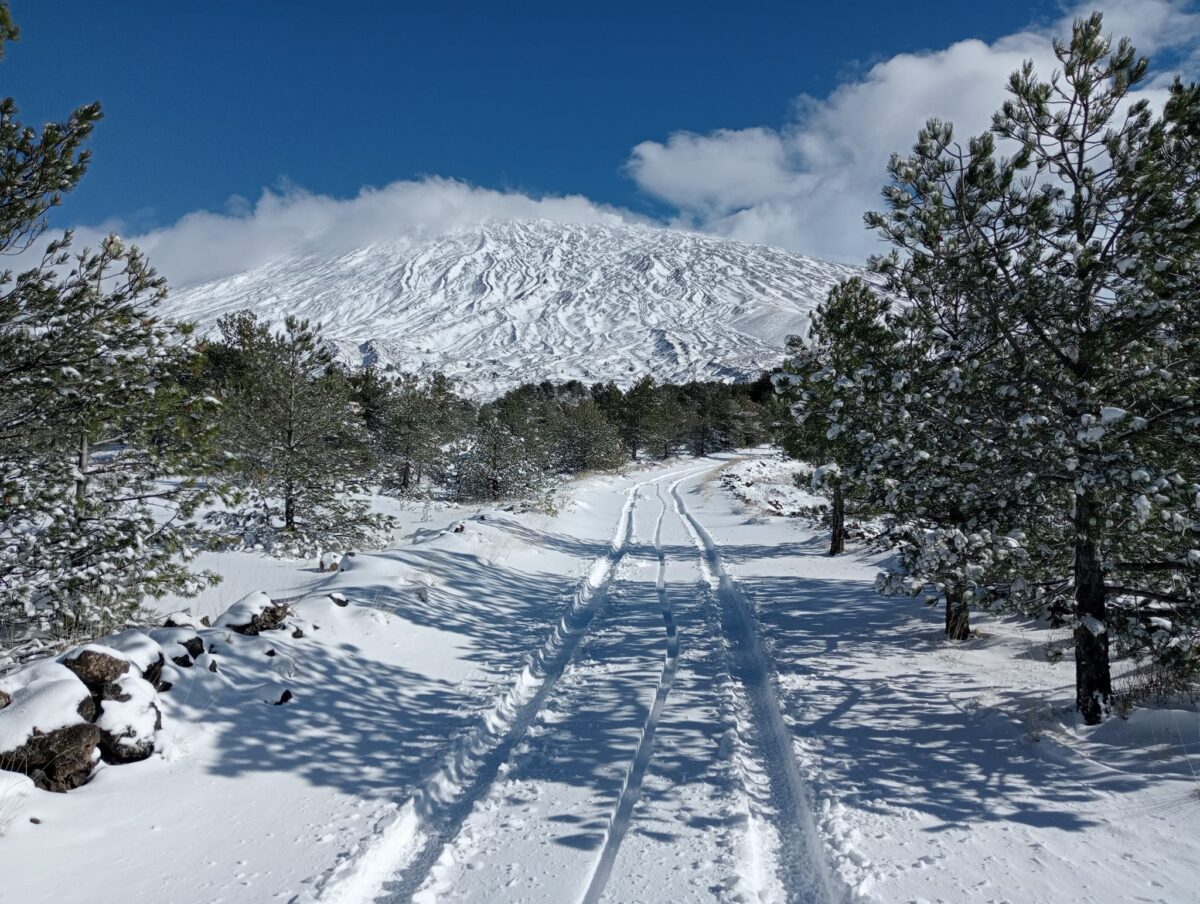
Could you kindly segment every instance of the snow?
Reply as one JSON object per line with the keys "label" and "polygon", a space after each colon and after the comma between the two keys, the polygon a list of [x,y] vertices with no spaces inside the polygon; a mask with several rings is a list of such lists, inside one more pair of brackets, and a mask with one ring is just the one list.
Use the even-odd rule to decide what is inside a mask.
{"label": "snow", "polygon": [[213,627],[221,627],[244,626],[250,624],[254,617],[260,615],[266,610],[275,606],[274,600],[264,591],[254,591],[238,600],[216,619],[213,623]]}
{"label": "snow", "polygon": [[79,705],[90,696],[88,690],[76,676],[58,661],[46,660],[0,678],[0,690],[12,697],[12,702],[0,712],[0,752],[11,751],[23,745],[31,736],[35,728],[45,733],[87,721],[78,712]]}
{"label": "snow", "polygon": [[103,701],[102,712],[95,723],[104,731],[118,738],[118,743],[127,746],[137,746],[143,739],[152,738],[157,730],[159,714],[156,708],[157,696],[154,687],[137,675],[124,675],[116,681],[122,695],[130,697],[125,701],[113,699]]}
{"label": "snow", "polygon": [[[889,553],[860,546],[831,559],[823,530],[789,512],[799,466],[762,449],[733,456],[647,467],[574,481],[550,513],[441,509],[432,522],[412,512],[391,549],[357,552],[349,569],[320,575],[312,562],[263,563],[246,553],[224,553],[223,605],[240,598],[250,610],[288,590],[292,612],[284,629],[246,638],[218,627],[162,629],[153,638],[176,643],[198,631],[208,646],[194,667],[173,669],[155,755],[137,764],[98,767],[89,785],[59,796],[30,789],[25,779],[0,772],[4,900],[100,904],[140,900],[251,902],[652,902],[943,901],[1191,901],[1200,875],[1195,841],[1200,811],[1194,767],[1200,751],[1200,719],[1191,707],[1143,707],[1090,728],[1074,719],[1071,630],[974,615],[975,638],[951,645],[941,638],[941,615],[912,600],[880,597],[871,588]],[[139,665],[153,649],[128,632],[103,641]],[[47,661],[17,675],[54,674],[78,682],[59,664]],[[191,611],[215,615],[219,602],[209,597]]]}
{"label": "snow", "polygon": [[164,307],[169,314],[195,321],[210,332],[220,316],[248,308],[277,324],[289,313],[321,324],[343,360],[353,364],[390,364],[428,376],[439,371],[461,382],[469,394],[492,397],[524,381],[579,379],[587,383],[612,380],[626,387],[648,372],[661,381],[752,378],[781,363],[786,336],[803,332],[808,314],[835,283],[863,271],[775,249],[670,230],[611,225],[569,225],[540,221],[503,221],[418,242],[381,243],[334,257],[288,258],[217,282],[173,292]]}
{"label": "snow", "polygon": [[130,629],[106,638],[105,645],[130,662],[139,673],[144,671],[158,660],[163,652],[159,644],[144,632],[134,629]]}

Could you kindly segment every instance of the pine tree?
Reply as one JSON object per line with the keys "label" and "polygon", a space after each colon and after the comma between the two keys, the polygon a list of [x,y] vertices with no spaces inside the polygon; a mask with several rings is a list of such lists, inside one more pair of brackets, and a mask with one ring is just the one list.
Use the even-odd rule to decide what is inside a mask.
{"label": "pine tree", "polygon": [[884,321],[890,305],[863,280],[855,277],[834,287],[812,314],[807,342],[794,337],[789,342],[790,357],[774,380],[781,397],[788,406],[792,421],[782,430],[781,443],[791,456],[815,463],[814,487],[830,496],[831,512],[830,556],[843,553],[845,538],[845,475],[853,482],[866,461],[865,450],[880,437],[882,390],[890,386],[892,357],[896,338]]}
{"label": "pine tree", "polygon": [[[198,478],[207,462],[213,407],[209,400],[187,398],[178,381],[187,363],[188,332],[157,316],[166,288],[138,250],[109,235],[96,250],[70,254],[71,234],[48,243],[39,264],[21,273],[0,273],[0,594],[11,617],[76,636],[99,633],[135,617],[146,599],[168,593],[195,593],[215,576],[191,574],[186,563],[202,540],[191,517],[209,491]],[[18,123],[12,98],[0,102],[0,248],[10,253],[28,249],[44,234],[46,213],[84,176],[89,156],[82,146],[101,114],[97,104],[79,108],[65,122],[48,124],[39,132]],[[6,5],[0,5],[0,44],[17,36]]]}
{"label": "pine tree", "polygon": [[621,421],[619,428],[623,443],[630,458],[636,461],[640,452],[646,449],[661,433],[660,424],[655,422],[659,415],[655,380],[648,376],[638,381],[624,396],[623,400]]}
{"label": "pine tree", "polygon": [[624,459],[619,432],[591,399],[587,398],[574,404],[564,404],[560,406],[557,419],[553,425],[553,457],[555,469],[563,473],[575,474],[585,471],[603,471],[616,469]]}
{"label": "pine tree", "polygon": [[213,519],[246,545],[261,546],[279,554],[309,556],[327,549],[346,549],[382,542],[390,525],[388,518],[371,513],[366,498],[372,466],[369,437],[353,402],[353,392],[347,377],[336,368],[318,330],[305,321],[288,317],[280,331],[273,333],[250,312],[243,312],[220,321],[228,357],[240,362],[228,370],[221,394],[224,408],[221,437],[231,457],[230,478],[241,493],[235,510],[216,514]]}
{"label": "pine tree", "polygon": [[[912,155],[891,160],[887,212],[867,219],[897,250],[875,264],[913,307],[906,326],[942,375],[934,387],[910,384],[911,395],[946,400],[941,417],[921,411],[926,437],[939,431],[943,441],[926,474],[961,501],[969,528],[956,545],[963,582],[974,580],[991,599],[1028,608],[1051,608],[1069,599],[1075,622],[1076,702],[1087,723],[1100,721],[1111,698],[1110,631],[1136,640],[1140,628],[1147,644],[1196,665],[1197,534],[1200,481],[1193,450],[1200,439],[1200,367],[1194,351],[1196,278],[1200,268],[1200,88],[1175,82],[1160,116],[1129,93],[1146,79],[1147,65],[1125,40],[1112,47],[1098,14],[1076,22],[1069,45],[1054,44],[1062,72],[1042,82],[1029,63],[1010,80],[1011,97],[994,119],[991,132],[956,146],[951,127],[934,120],[922,132]],[[927,451],[912,443],[890,459],[892,468],[920,473],[914,459]],[[997,138],[1014,154],[1000,157]]]}
{"label": "pine tree", "polygon": [[528,493],[542,485],[545,477],[537,450],[532,450],[525,440],[499,418],[494,408],[487,406],[480,411],[476,428],[471,438],[460,446],[454,469],[454,480],[458,496],[463,499],[478,499],[495,501]]}

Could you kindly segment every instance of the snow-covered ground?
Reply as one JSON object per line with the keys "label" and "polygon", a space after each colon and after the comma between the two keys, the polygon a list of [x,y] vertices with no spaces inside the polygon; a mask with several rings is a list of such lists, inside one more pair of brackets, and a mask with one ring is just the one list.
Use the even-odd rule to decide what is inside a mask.
{"label": "snow-covered ground", "polygon": [[[63,795],[0,784],[0,901],[101,903],[140,900],[191,902],[598,902],[1187,901],[1200,885],[1198,853],[1200,719],[1194,711],[1145,709],[1090,730],[1077,725],[1070,712],[1071,663],[1045,655],[1068,638],[1015,621],[977,618],[978,638],[955,646],[941,640],[939,616],[916,601],[881,599],[870,587],[884,556],[857,548],[834,560],[823,555],[826,538],[804,520],[774,515],[767,483],[787,478],[761,451],[734,457],[679,462],[574,482],[555,514],[441,510],[410,514],[405,539],[384,553],[358,555],[336,576],[239,553],[213,559],[228,581],[195,610],[209,616],[251,589],[294,598],[304,637],[277,631],[231,643],[216,674],[200,673],[165,695],[161,753],[137,764],[99,767],[91,783]],[[295,695],[286,705],[268,705],[284,688]],[[717,478],[734,459],[735,480]]]}

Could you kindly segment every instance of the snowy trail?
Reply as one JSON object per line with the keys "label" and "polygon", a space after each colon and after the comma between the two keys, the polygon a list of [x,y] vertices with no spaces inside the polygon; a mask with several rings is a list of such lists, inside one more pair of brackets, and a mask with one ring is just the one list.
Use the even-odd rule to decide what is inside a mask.
{"label": "snowy trail", "polygon": [[[672,477],[681,478],[678,470],[641,481],[625,491],[627,496],[607,553],[595,560],[559,624],[514,683],[470,733],[455,744],[439,771],[426,782],[402,811],[392,830],[393,841],[380,844],[383,853],[373,858],[382,866],[391,860],[387,876],[379,876],[379,868],[359,870],[353,894],[342,894],[334,900],[357,900],[378,892],[380,902],[433,901],[448,891],[445,876],[455,857],[456,846],[472,846],[475,830],[468,828],[473,812],[487,805],[498,781],[502,784],[515,756],[527,741],[531,728],[546,717],[545,711],[565,671],[572,669],[580,651],[610,601],[611,589],[634,542],[640,499],[645,489]],[[700,471],[692,465],[683,476]]]}
{"label": "snowy trail", "polygon": [[[64,795],[0,786],[0,900],[34,904],[124,904],[168,895],[176,904],[364,904],[371,901],[492,904],[880,904],[893,901],[1178,902],[1196,899],[1200,723],[1191,704],[1141,706],[1094,729],[1073,722],[1073,661],[1057,661],[1070,632],[979,612],[977,639],[947,645],[937,611],[877,595],[874,575],[893,564],[890,552],[861,545],[831,559],[824,531],[783,512],[812,503],[794,484],[794,464],[762,449],[699,460],[663,463],[574,481],[553,512],[448,509],[444,530],[410,509],[408,542],[362,555],[334,576],[244,553],[217,553],[225,595],[295,596],[297,631],[218,641],[219,671],[175,669],[176,688],[162,696],[162,750],[142,763],[97,768],[91,783]],[[295,691],[289,705],[265,706],[264,680]],[[193,615],[220,611],[225,596],[197,599]]]}
{"label": "snowy trail", "polygon": [[629,544],[638,495],[651,479],[630,487],[606,553],[595,559],[553,631],[534,652],[512,684],[466,734],[455,741],[440,767],[401,808],[368,852],[343,876],[333,877],[321,900],[354,903],[378,897],[382,901],[406,902],[428,877],[447,843],[456,836],[477,800],[486,793],[512,749],[524,736],[606,600],[608,588]]}
{"label": "snowy trail", "polygon": [[[719,545],[691,511],[677,485],[671,487],[677,511],[700,554],[704,578],[715,595],[731,673],[743,691],[738,729],[739,741],[747,747],[740,766],[750,801],[749,841],[759,855],[779,848],[774,871],[782,882],[783,899],[790,904],[831,904],[843,897],[835,893],[809,796],[792,749],[792,739],[773,689],[767,656],[761,645],[747,599],[725,567]],[[764,837],[763,814],[776,838]],[[754,885],[770,878],[747,877]]]}
{"label": "snowy trail", "polygon": [[[605,605],[598,607],[556,676],[530,704],[468,792],[460,795],[452,819],[386,887],[386,902],[491,902],[499,890],[504,900],[526,904],[594,904],[659,900],[713,904],[734,899],[766,904],[832,904],[836,899],[806,792],[770,682],[768,666],[740,591],[725,571],[718,546],[688,507],[681,488],[691,480],[702,486],[713,466],[690,464],[639,484],[631,493],[621,554],[605,577]],[[645,503],[653,485],[657,508]]]}
{"label": "snowy trail", "polygon": [[[653,545],[658,561],[655,585],[666,633],[666,648],[663,665],[651,710],[643,727],[637,750],[611,819],[603,848],[582,904],[596,904],[600,901],[631,819],[634,808],[640,799],[642,784],[653,753],[655,735],[678,669],[679,637],[671,602],[666,586],[666,560],[662,544],[662,529],[668,505],[662,496],[661,485],[655,485],[656,495],[660,507],[654,534]],[[685,477],[671,485],[672,492]]]}
{"label": "snowy trail", "polygon": [[[543,701],[523,740],[512,746],[491,787],[482,793],[417,888],[406,887],[388,900],[417,902],[492,901],[500,888],[506,901],[527,903],[641,899],[641,895],[611,897],[604,885],[641,798],[641,790],[677,668],[679,643],[667,580],[668,557],[661,540],[669,496],[657,485],[668,480],[678,482],[709,468],[689,463],[645,483],[655,485],[659,506],[637,505],[627,551],[609,589],[609,598],[561,679]],[[723,802],[704,809],[698,829],[687,831],[692,841],[702,838],[701,847],[723,849],[725,833],[709,831],[725,808]],[[694,758],[705,770],[721,753],[716,743]],[[688,562],[687,588],[695,586],[695,562]],[[708,894],[690,900],[720,901]],[[703,888],[713,883],[705,870]],[[721,858],[700,854],[705,863]],[[698,713],[688,712],[687,723]]]}

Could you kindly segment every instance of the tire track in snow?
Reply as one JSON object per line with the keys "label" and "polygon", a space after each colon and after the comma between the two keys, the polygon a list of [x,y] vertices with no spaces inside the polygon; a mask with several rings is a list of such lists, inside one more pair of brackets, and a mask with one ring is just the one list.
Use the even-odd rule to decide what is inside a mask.
{"label": "tire track in snow", "polygon": [[[636,805],[640,798],[643,780],[653,754],[654,736],[677,672],[679,651],[679,637],[665,582],[666,562],[661,539],[663,521],[668,507],[661,491],[661,485],[656,482],[655,489],[660,508],[655,527],[653,543],[657,559],[656,591],[665,626],[666,646],[663,665],[652,706],[642,729],[640,739],[615,807],[611,815],[603,846],[581,904],[597,904],[600,900]],[[687,477],[681,477],[671,487],[672,491]]]}
{"label": "tire track in snow", "polygon": [[792,735],[786,724],[772,686],[767,658],[758,637],[750,607],[739,587],[726,570],[718,544],[688,508],[679,489],[680,481],[671,487],[677,513],[699,551],[703,576],[718,604],[721,629],[733,677],[741,684],[750,721],[748,739],[769,783],[771,807],[768,816],[780,839],[776,866],[787,904],[833,904],[843,896],[834,893],[834,884],[813,813],[809,795],[792,750]]}
{"label": "tire track in snow", "polygon": [[553,631],[533,653],[512,684],[465,734],[459,736],[436,772],[408,799],[361,857],[345,862],[334,875],[328,876],[308,899],[350,904],[371,900],[399,904],[409,901],[433,868],[446,845],[455,838],[475,804],[493,783],[501,766],[526,733],[603,606],[617,568],[627,551],[633,527],[633,515],[641,489],[664,478],[644,480],[629,489],[606,554],[596,557]]}

